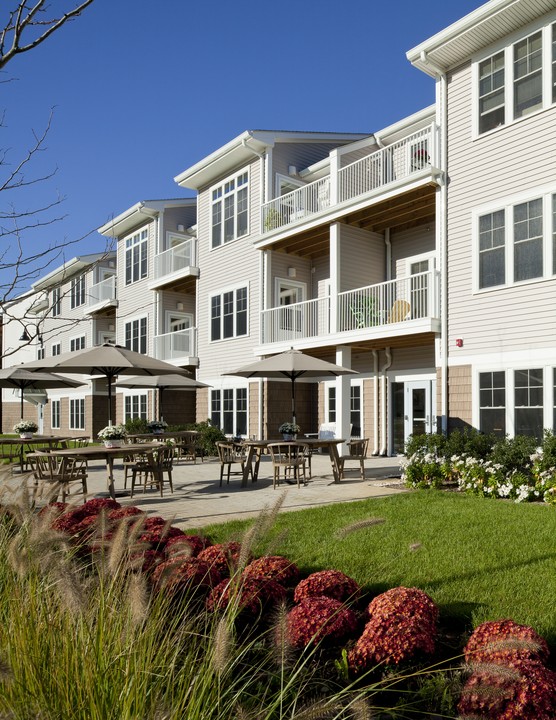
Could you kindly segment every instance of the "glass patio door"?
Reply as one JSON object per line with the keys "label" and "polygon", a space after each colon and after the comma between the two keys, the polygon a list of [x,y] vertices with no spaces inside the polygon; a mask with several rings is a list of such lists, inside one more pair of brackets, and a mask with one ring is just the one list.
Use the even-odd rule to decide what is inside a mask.
{"label": "glass patio door", "polygon": [[405,441],[407,441],[411,435],[419,435],[432,432],[433,427],[432,388],[432,381],[429,380],[425,381],[413,381],[404,383],[404,431]]}

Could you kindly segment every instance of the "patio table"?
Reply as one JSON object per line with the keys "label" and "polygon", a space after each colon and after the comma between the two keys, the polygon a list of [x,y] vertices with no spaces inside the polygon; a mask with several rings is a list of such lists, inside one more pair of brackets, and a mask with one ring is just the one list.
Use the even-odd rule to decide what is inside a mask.
{"label": "patio table", "polygon": [[33,451],[33,446],[45,446],[51,449],[56,445],[60,443],[64,443],[75,438],[68,436],[43,435],[33,434],[32,438],[23,438],[19,437],[7,438],[0,438],[0,446],[10,445],[13,446],[19,446],[20,472],[24,472],[24,456],[25,446],[29,450]]}

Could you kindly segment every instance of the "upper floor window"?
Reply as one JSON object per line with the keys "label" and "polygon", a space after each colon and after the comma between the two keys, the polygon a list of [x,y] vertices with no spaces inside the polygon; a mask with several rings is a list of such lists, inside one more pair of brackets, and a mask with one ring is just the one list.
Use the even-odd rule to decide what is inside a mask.
{"label": "upper floor window", "polygon": [[147,253],[148,247],[147,243],[148,237],[148,229],[144,228],[125,239],[125,281],[126,285],[130,284],[147,277]]}
{"label": "upper floor window", "polygon": [[61,288],[57,287],[52,290],[51,297],[51,312],[52,316],[59,316],[61,313]]}
{"label": "upper floor window", "polygon": [[51,347],[51,355],[53,356],[57,356],[61,354],[61,343],[53,343]]}
{"label": "upper floor window", "polygon": [[213,341],[247,335],[247,287],[241,287],[214,295],[210,299],[211,325],[211,341]]}
{"label": "upper floor window", "polygon": [[147,353],[147,317],[143,317],[125,323],[125,345],[127,349],[145,354]]}
{"label": "upper floor window", "polygon": [[[85,336],[78,336],[80,337],[70,338],[70,351],[73,352],[85,349]],[[54,350],[54,345],[53,348]]]}
{"label": "upper floor window", "polygon": [[478,216],[478,258],[477,289],[483,289],[556,275],[556,194],[549,193],[536,198],[504,207]]}
{"label": "upper floor window", "polygon": [[556,102],[556,24],[550,24],[477,63],[477,133],[481,134],[525,116],[533,112]]}
{"label": "upper floor window", "polygon": [[248,172],[246,171],[236,176],[230,178],[220,185],[211,189],[211,211],[212,247],[214,248],[248,234]]}
{"label": "upper floor window", "polygon": [[85,303],[85,275],[82,275],[77,278],[72,279],[71,283],[70,292],[70,305],[72,309],[73,309],[82,305]]}

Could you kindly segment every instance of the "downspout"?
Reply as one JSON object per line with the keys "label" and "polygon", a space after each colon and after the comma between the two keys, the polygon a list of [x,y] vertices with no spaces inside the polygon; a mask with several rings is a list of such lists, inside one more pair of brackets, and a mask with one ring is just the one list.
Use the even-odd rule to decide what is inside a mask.
{"label": "downspout", "polygon": [[390,229],[388,226],[384,231],[384,241],[386,249],[386,260],[385,258],[386,266],[386,280],[388,281],[392,279],[392,266],[391,268],[392,253],[390,233]]}
{"label": "downspout", "polygon": [[390,347],[385,347],[386,361],[381,369],[381,431],[382,443],[380,451],[381,456],[387,456],[387,396],[386,392],[387,386],[387,381],[386,372],[390,367],[392,363],[392,356]]}
{"label": "downspout", "polygon": [[379,439],[378,435],[379,431],[379,408],[378,385],[378,350],[372,350],[374,375],[373,378],[373,426],[374,444],[372,452],[373,457],[379,455]]}
{"label": "downspout", "polygon": [[439,94],[439,110],[437,115],[440,127],[440,160],[439,164],[441,172],[439,179],[440,187],[440,196],[439,209],[440,221],[437,225],[437,235],[440,252],[440,278],[441,282],[440,301],[441,327],[440,350],[441,355],[440,362],[442,380],[441,385],[441,430],[443,434],[447,434],[448,428],[448,331],[448,282],[447,273],[448,269],[447,256],[447,209],[448,205],[447,190],[447,122],[448,118],[447,105],[447,80],[445,71],[431,61],[423,50],[421,54],[421,61],[428,65],[435,74],[437,79],[440,83]]}

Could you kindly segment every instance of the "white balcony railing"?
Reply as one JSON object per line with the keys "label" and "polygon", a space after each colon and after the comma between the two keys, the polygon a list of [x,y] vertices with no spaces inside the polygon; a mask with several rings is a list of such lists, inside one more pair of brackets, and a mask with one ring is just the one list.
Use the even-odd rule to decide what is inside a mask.
{"label": "white balcony railing", "polygon": [[88,292],[88,306],[92,306],[102,302],[111,301],[116,299],[116,275],[109,277],[98,283],[91,286]]}
{"label": "white balcony railing", "polygon": [[196,247],[193,239],[188,239],[183,242],[155,256],[154,270],[156,278],[160,278],[196,265]]}
{"label": "white balcony railing", "polygon": [[298,340],[360,330],[369,330],[386,326],[390,328],[395,324],[399,326],[414,320],[439,318],[439,274],[435,271],[429,271],[401,279],[389,281],[340,293],[336,296],[326,297],[262,311],[262,344]]}
{"label": "white balcony railing", "polygon": [[194,327],[155,336],[155,358],[167,361],[187,357],[197,357],[197,328]]}
{"label": "white balcony railing", "polygon": [[438,132],[435,124],[339,169],[332,181],[330,176],[315,181],[262,205],[261,229],[263,234],[289,225],[339,204],[353,200],[363,195],[384,188],[396,181],[410,180],[416,173],[437,164],[436,159],[438,140]]}

